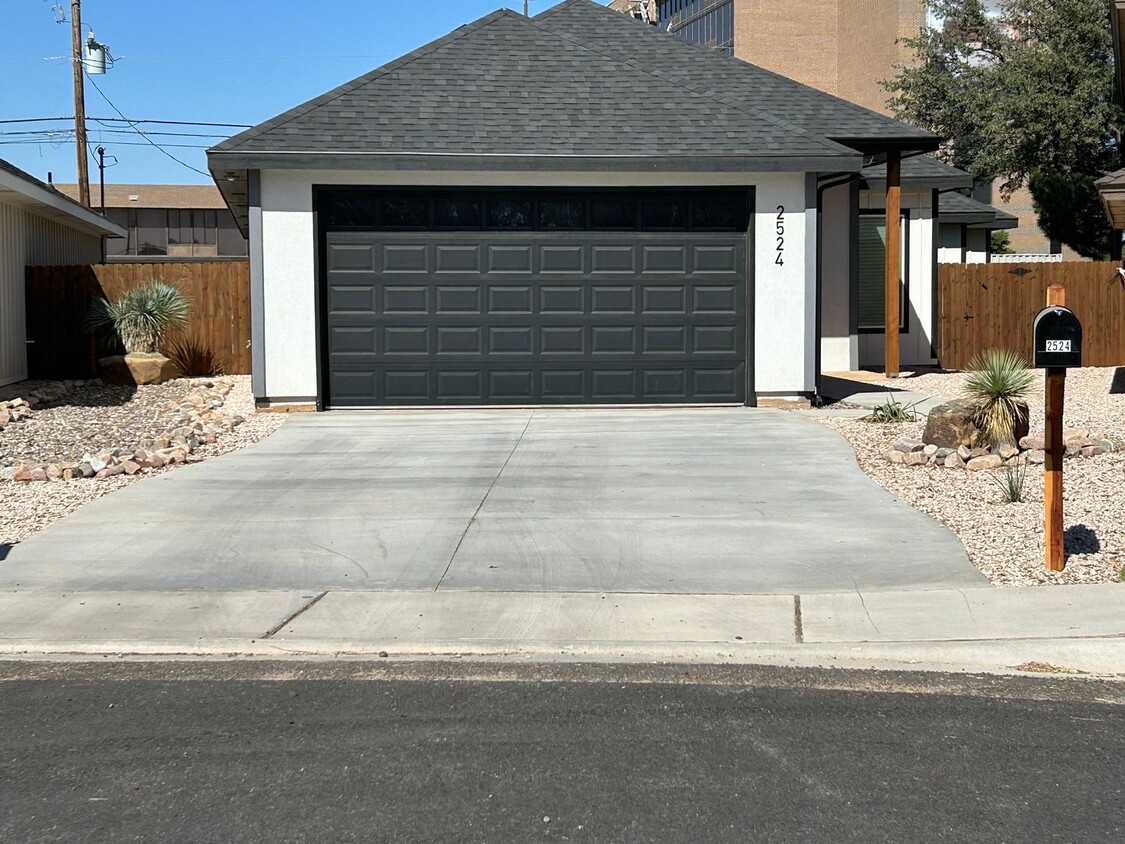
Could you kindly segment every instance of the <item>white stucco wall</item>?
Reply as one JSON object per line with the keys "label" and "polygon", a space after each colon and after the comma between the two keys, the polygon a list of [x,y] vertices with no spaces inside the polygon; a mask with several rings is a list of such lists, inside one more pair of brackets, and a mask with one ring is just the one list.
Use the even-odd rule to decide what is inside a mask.
{"label": "white stucco wall", "polygon": [[[754,345],[755,389],[758,394],[793,395],[811,392],[815,386],[815,286],[816,228],[815,185],[810,199],[810,178],[803,173],[745,174],[659,173],[579,174],[546,172],[520,175],[518,187],[571,187],[745,186],[755,188],[756,206],[754,225]],[[264,361],[264,398],[274,401],[310,399],[316,396],[315,236],[312,201],[313,185],[508,186],[514,181],[489,173],[262,170],[261,179]],[[782,263],[777,260],[777,217],[781,212],[784,225]]]}
{"label": "white stucco wall", "polygon": [[859,337],[852,327],[852,229],[851,208],[853,184],[846,184],[825,190],[822,198],[821,233],[821,254],[822,266],[821,289],[821,367],[822,372],[851,371],[859,367]]}
{"label": "white stucco wall", "polygon": [[[908,213],[906,253],[907,267],[907,330],[900,334],[900,365],[904,368],[937,363],[933,353],[934,299],[934,253],[936,230],[931,191],[904,191],[902,195],[902,209]],[[863,332],[859,339],[859,366],[881,366],[884,361],[884,332]],[[863,191],[860,197],[860,209],[885,210],[885,197],[881,192]]]}

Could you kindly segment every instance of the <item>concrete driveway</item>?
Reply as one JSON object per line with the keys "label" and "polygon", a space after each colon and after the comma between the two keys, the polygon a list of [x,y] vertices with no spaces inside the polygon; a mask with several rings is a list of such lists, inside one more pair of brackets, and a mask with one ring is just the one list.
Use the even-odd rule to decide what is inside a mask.
{"label": "concrete driveway", "polygon": [[986,585],[953,533],[889,495],[860,472],[849,445],[831,430],[796,414],[752,409],[549,410],[343,412],[295,417],[264,442],[236,453],[154,477],[103,498],[13,548],[0,566],[0,589],[101,590],[440,590],[725,593],[793,593]]}

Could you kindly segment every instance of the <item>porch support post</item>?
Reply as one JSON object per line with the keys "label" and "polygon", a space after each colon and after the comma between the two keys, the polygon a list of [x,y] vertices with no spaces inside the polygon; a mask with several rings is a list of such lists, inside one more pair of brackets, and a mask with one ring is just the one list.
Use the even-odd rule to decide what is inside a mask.
{"label": "porch support post", "polygon": [[900,232],[901,198],[901,153],[896,150],[888,153],[886,167],[885,231],[886,235],[885,263],[885,374],[889,377],[898,376],[900,361],[900,342],[899,331],[901,307],[900,300],[901,239]]}

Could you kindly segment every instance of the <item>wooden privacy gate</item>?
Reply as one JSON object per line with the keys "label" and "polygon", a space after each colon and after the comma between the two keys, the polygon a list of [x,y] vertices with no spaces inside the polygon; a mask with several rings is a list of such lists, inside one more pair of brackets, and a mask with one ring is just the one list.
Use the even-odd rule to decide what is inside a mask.
{"label": "wooden privacy gate", "polygon": [[1125,366],[1125,278],[1117,272],[1120,264],[1113,262],[1066,262],[1062,263],[992,264],[940,264],[938,275],[938,360],[945,369],[965,369],[976,354],[990,348],[1010,349],[1031,361],[1033,320],[1044,305],[1047,286],[1057,283],[1065,285],[1067,306],[1077,315],[1083,326],[1083,366]]}
{"label": "wooden privacy gate", "polygon": [[98,357],[115,352],[87,335],[82,326],[91,301],[97,297],[113,299],[122,293],[151,281],[162,281],[176,286],[189,298],[191,309],[187,326],[170,335],[162,351],[174,359],[187,364],[188,374],[203,374],[208,367],[225,374],[249,374],[251,362],[249,343],[251,334],[249,264],[245,261],[207,261],[176,263],[117,263],[100,265],[27,267],[25,277],[29,379],[59,379],[96,377]]}

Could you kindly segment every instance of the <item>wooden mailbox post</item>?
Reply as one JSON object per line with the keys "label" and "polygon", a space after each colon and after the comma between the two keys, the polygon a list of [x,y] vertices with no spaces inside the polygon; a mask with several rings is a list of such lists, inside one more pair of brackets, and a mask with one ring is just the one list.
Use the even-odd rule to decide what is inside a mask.
{"label": "wooden mailbox post", "polygon": [[1081,366],[1082,330],[1077,317],[1065,307],[1065,287],[1054,283],[1047,290],[1047,307],[1036,316],[1033,328],[1034,341],[1033,366],[1046,369],[1045,440],[1045,531],[1046,569],[1061,572],[1065,567],[1064,547],[1063,494],[1063,460],[1065,455],[1063,424],[1066,368]]}

